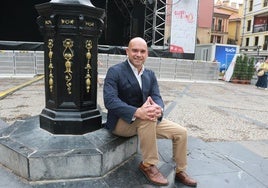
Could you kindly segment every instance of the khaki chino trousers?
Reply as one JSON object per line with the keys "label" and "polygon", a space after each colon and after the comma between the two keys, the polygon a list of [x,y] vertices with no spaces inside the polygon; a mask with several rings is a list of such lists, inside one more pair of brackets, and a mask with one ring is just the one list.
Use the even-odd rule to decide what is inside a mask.
{"label": "khaki chino trousers", "polygon": [[173,155],[173,159],[176,163],[176,172],[182,171],[186,171],[187,161],[187,129],[173,122],[163,118],[161,122],[157,122],[138,119],[136,119],[133,123],[129,124],[123,120],[119,119],[115,128],[113,134],[124,137],[130,137],[136,135],[138,135],[140,145],[140,149],[144,163],[148,163],[153,165],[157,164],[159,160],[158,153],[157,139],[171,139],[172,141]]}

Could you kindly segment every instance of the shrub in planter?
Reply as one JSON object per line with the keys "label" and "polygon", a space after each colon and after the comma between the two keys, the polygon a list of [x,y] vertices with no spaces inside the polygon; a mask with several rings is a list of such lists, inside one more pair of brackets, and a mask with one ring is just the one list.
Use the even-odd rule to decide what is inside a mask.
{"label": "shrub in planter", "polygon": [[251,58],[248,60],[248,64],[247,69],[248,67],[247,74],[247,80],[251,80],[255,72],[254,64],[254,60],[255,59]]}
{"label": "shrub in planter", "polygon": [[234,67],[234,71],[232,76],[232,80],[236,80],[234,79],[241,80],[251,80],[254,74],[254,59],[249,57],[245,55],[239,55],[241,56],[237,56],[235,65]]}

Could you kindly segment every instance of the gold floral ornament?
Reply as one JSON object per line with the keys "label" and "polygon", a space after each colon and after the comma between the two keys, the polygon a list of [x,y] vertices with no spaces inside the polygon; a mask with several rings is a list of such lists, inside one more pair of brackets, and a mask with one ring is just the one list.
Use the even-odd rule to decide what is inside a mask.
{"label": "gold floral ornament", "polygon": [[74,53],[72,49],[73,45],[73,41],[70,39],[66,39],[63,41],[63,45],[65,48],[63,52],[63,56],[66,61],[65,64],[65,77],[66,83],[68,94],[69,94],[73,93],[71,91],[72,82],[71,84],[72,76],[72,61],[71,61],[74,56]]}
{"label": "gold floral ornament", "polygon": [[90,72],[91,68],[90,61],[92,56],[91,53],[92,45],[92,41],[90,40],[86,40],[86,44],[85,46],[88,51],[87,51],[86,55],[87,63],[85,68],[87,72],[85,77],[86,89],[87,93],[89,93],[91,84],[91,77]]}
{"label": "gold floral ornament", "polygon": [[50,92],[53,92],[53,84],[54,82],[53,77],[54,79],[53,74],[53,67],[54,69],[52,61],[53,53],[52,49],[53,47],[53,39],[49,39],[48,41],[48,45],[49,53],[48,51],[49,63],[49,67],[48,65],[49,71],[49,86]]}

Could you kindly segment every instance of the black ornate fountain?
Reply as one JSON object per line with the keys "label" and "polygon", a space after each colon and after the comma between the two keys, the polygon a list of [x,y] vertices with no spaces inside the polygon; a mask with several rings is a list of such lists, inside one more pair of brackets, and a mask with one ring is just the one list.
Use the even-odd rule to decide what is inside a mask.
{"label": "black ornate fountain", "polygon": [[86,133],[102,128],[102,117],[97,104],[97,51],[98,39],[102,31],[104,14],[104,10],[94,7],[89,0],[52,0],[48,3],[36,5],[36,8],[39,14],[38,21],[40,30],[44,37],[45,71],[45,83],[46,105],[40,115],[40,127],[54,134],[75,134],[77,135]]}
{"label": "black ornate fountain", "polygon": [[[37,184],[33,187],[108,187],[108,184],[113,182],[113,174],[122,174],[131,177],[118,167],[133,157],[137,152],[138,141],[137,137],[125,138],[115,136],[102,127],[102,114],[97,104],[97,45],[103,22],[104,11],[93,6],[90,1],[82,0],[73,1],[69,0],[53,0],[48,3],[36,5],[39,14],[38,23],[44,37],[45,77],[45,91],[46,105],[40,115],[18,121],[11,125],[0,130],[0,163],[19,177],[23,178],[29,184]],[[129,182],[122,180],[123,188]]]}

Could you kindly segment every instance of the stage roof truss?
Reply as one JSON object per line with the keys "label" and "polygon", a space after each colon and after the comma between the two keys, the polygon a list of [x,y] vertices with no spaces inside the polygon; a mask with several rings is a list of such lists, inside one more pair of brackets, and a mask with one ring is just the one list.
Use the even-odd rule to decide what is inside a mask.
{"label": "stage roof truss", "polygon": [[131,18],[131,8],[133,8],[133,1],[128,0],[124,1],[126,0],[116,0],[114,1],[116,5],[125,19],[127,19],[127,22],[129,22]]}
{"label": "stage roof truss", "polygon": [[166,1],[164,0],[147,0],[146,2],[145,15],[144,35],[145,40],[146,39],[149,46],[151,45],[160,46],[164,46],[165,27],[166,7]]}

